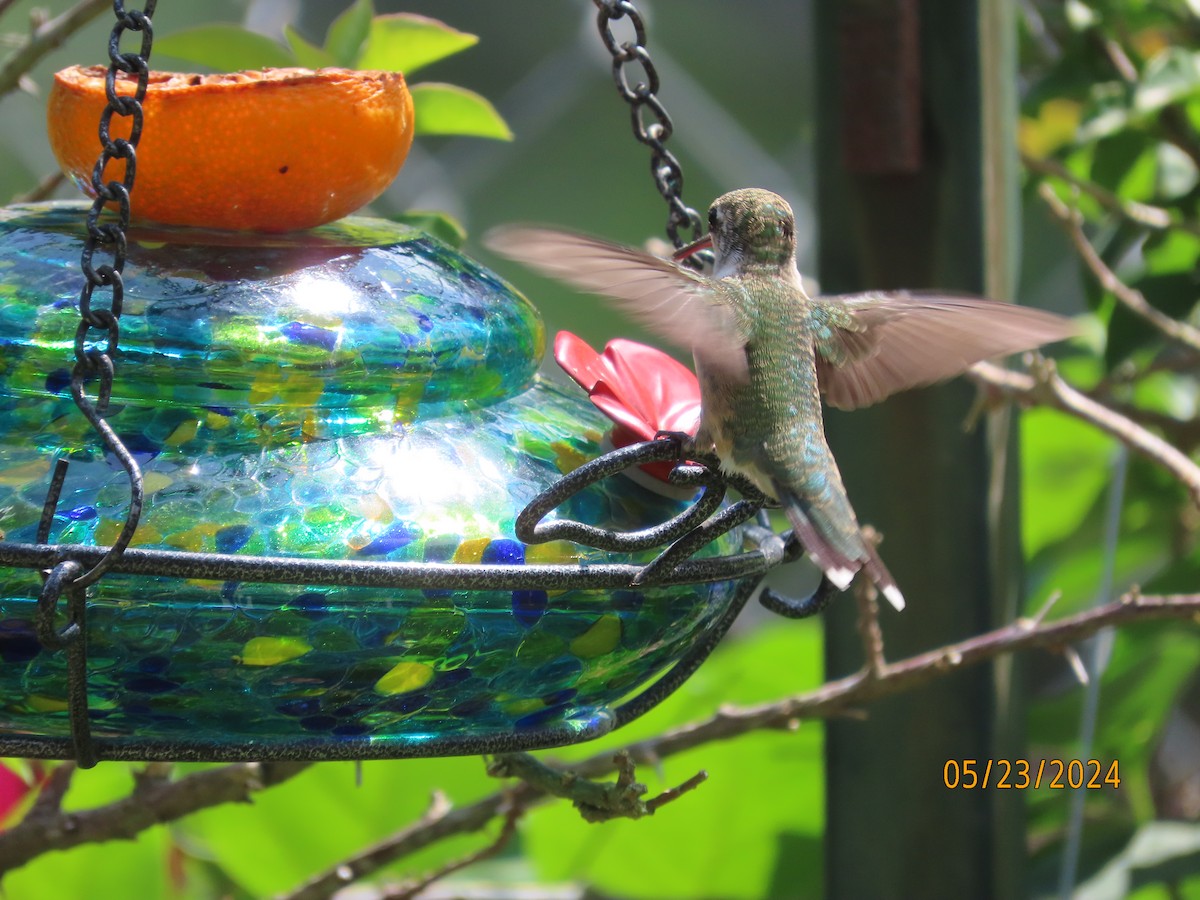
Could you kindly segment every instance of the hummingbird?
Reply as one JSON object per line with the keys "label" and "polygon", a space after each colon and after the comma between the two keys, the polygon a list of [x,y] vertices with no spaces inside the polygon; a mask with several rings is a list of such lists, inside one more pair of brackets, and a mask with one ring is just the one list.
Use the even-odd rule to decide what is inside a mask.
{"label": "hummingbird", "polygon": [[[952,378],[982,359],[1024,351],[1072,335],[1069,320],[1047,312],[979,298],[900,292],[879,292],[809,297],[796,265],[795,219],[790,205],[779,195],[763,189],[740,189],[717,198],[708,210],[708,234],[665,259],[589,236],[535,226],[504,226],[489,232],[485,243],[493,250],[584,291],[603,296],[663,338],[692,352],[701,394],[701,416],[694,442],[695,451],[715,454],[723,471],[742,475],[783,510],[806,553],[838,590],[844,590],[862,569],[898,611],[905,598],[870,540],[864,538],[824,432],[822,402],[842,410],[865,407],[901,390]],[[684,266],[690,256],[709,248],[713,255],[712,275],[703,275]]]}

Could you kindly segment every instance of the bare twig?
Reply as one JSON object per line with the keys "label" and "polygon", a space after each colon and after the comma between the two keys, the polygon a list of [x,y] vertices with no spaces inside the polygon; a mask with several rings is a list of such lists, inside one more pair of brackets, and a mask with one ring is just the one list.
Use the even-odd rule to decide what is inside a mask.
{"label": "bare twig", "polygon": [[384,894],[382,900],[411,900],[432,884],[470,865],[493,856],[506,846],[515,834],[518,821],[527,808],[516,802],[512,802],[504,812],[504,821],[496,838],[478,850],[450,862],[431,873]]}
{"label": "bare twig", "polygon": [[66,179],[65,174],[60,170],[48,174],[40,180],[38,184],[29,190],[14,197],[12,203],[29,203],[38,202],[49,198],[54,192]]}
{"label": "bare twig", "polygon": [[1076,210],[1072,210],[1058,198],[1049,185],[1044,183],[1039,186],[1039,193],[1055,217],[1065,228],[1078,254],[1102,287],[1109,292],[1125,307],[1146,321],[1166,336],[1194,350],[1200,350],[1200,330],[1165,314],[1150,304],[1141,293],[1124,284],[1100,257],[1092,246],[1083,230],[1081,218]]}
{"label": "bare twig", "polygon": [[1101,49],[1118,75],[1127,83],[1134,84],[1138,81],[1137,67],[1123,47],[1118,41],[1109,35],[1097,31],[1092,33],[1095,35]]}
{"label": "bare twig", "polygon": [[1056,160],[1031,156],[1023,153],[1020,158],[1025,168],[1034,173],[1059,179],[1093,198],[1103,208],[1120,216],[1133,223],[1152,230],[1176,229],[1200,237],[1200,223],[1181,219],[1167,209],[1122,198],[1093,182],[1078,177]]}
{"label": "bare twig", "polygon": [[1173,446],[1186,454],[1200,446],[1200,419],[1182,419],[1154,410],[1148,410],[1134,404],[1107,397],[1093,390],[1088,392],[1088,396],[1101,402],[1112,411],[1141,425],[1163,434]]}
{"label": "bare twig", "polygon": [[1071,387],[1055,372],[1051,363],[1043,360],[1039,363],[1036,376],[1009,370],[991,363],[978,363],[970,370],[969,375],[974,381],[999,391],[1010,398],[1055,408],[1088,422],[1115,437],[1131,449],[1163,467],[1185,487],[1193,503],[1200,508],[1200,467],[1178,449],[1126,417],[1115,412]]}
{"label": "bare twig", "polygon": [[[635,760],[664,758],[716,740],[725,740],[756,730],[789,728],[796,720],[833,717],[879,698],[916,688],[963,667],[987,661],[1000,655],[1035,648],[1056,649],[1087,637],[1107,626],[1164,619],[1193,619],[1200,615],[1200,594],[1153,596],[1130,593],[1111,603],[1034,628],[1026,618],[970,639],[885,665],[879,677],[871,680],[862,672],[828,683],[810,692],[776,702],[747,707],[727,707],[707,720],[685,726],[625,748]],[[611,758],[606,753],[574,766],[578,774],[593,777],[611,770]]]}
{"label": "bare twig", "polygon": [[[864,671],[869,678],[878,678],[886,663],[883,635],[879,620],[877,593],[874,585],[864,577],[856,580],[854,592],[858,607],[858,614],[856,625],[862,642],[864,657]],[[873,545],[878,543],[878,534],[869,526],[864,526],[863,531],[863,539]]]}
{"label": "bare twig", "polygon": [[707,778],[706,773],[700,773],[683,784],[649,801],[642,800],[648,788],[636,780],[635,764],[629,754],[622,751],[610,757],[610,772],[614,767],[619,775],[616,783],[599,783],[582,778],[576,772],[545,764],[528,753],[501,754],[489,763],[488,772],[495,777],[516,777],[544,794],[569,799],[586,820],[595,822],[618,818],[638,818],[652,814],[656,809],[699,785]]}
{"label": "bare twig", "polygon": [[1068,646],[1063,649],[1063,654],[1076,679],[1081,686],[1088,686],[1090,682],[1090,677],[1081,657],[1076,649]]}
{"label": "bare twig", "polygon": [[1058,602],[1062,596],[1062,590],[1053,590],[1042,606],[1029,621],[1032,627],[1040,626],[1051,610]]}
{"label": "bare twig", "polygon": [[864,651],[864,670],[868,677],[878,678],[885,664],[882,630],[879,623],[877,599],[875,587],[864,579],[859,579],[855,586],[854,592],[858,607],[857,625]]}
{"label": "bare twig", "polygon": [[42,57],[59,46],[73,33],[112,5],[110,0],[81,0],[75,6],[53,19],[38,26],[0,65],[0,98],[18,87],[21,79]]}
{"label": "bare twig", "polygon": [[379,869],[451,835],[471,833],[482,830],[497,815],[508,808],[524,809],[542,794],[533,786],[522,784],[513,789],[497,792],[467,806],[452,808],[444,799],[436,797],[430,808],[419,820],[360,854],[344,861],[315,877],[292,892],[281,896],[278,900],[323,900],[349,884],[373,873]]}
{"label": "bare twig", "polygon": [[26,815],[25,821],[32,819],[43,821],[49,821],[60,814],[62,801],[71,783],[76,767],[74,762],[69,761],[57,766],[50,772],[45,783],[38,792],[36,800]]}
{"label": "bare twig", "polygon": [[[57,808],[62,794],[43,794],[30,815],[0,837],[0,874],[14,869],[50,850],[64,850],[86,843],[132,838],[149,827],[177,819],[196,811],[229,802],[246,801],[255,792],[289,779],[307,767],[307,763],[242,763],[194,773],[174,781],[156,778],[143,779],[131,795],[108,805],[80,812],[64,812]],[[61,792],[65,790],[74,768],[71,763],[56,768],[48,788],[61,783]]]}

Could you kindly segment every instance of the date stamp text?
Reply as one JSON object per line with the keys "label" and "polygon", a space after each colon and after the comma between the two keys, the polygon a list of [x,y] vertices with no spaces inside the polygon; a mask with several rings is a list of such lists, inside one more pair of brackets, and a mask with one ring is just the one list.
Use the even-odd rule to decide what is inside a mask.
{"label": "date stamp text", "polygon": [[1117,760],[1112,761],[1046,758],[1038,760],[1016,759],[948,759],[943,768],[943,785],[950,790],[993,789],[1091,789],[1116,788],[1120,786],[1119,764]]}

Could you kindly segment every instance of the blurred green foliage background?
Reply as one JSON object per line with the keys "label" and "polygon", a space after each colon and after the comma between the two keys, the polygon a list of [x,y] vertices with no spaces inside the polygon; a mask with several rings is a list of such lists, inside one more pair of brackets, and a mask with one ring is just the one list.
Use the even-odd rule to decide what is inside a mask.
{"label": "blurred green foliage background", "polygon": [[[420,76],[462,85],[488,96],[516,133],[510,144],[467,138],[423,138],[375,211],[445,210],[466,226],[469,249],[523,288],[545,314],[549,333],[567,327],[595,344],[639,331],[599,304],[486,255],[476,238],[492,225],[513,221],[552,222],[634,244],[661,233],[667,212],[650,179],[648,151],[633,140],[587,0],[377,1],[378,11],[424,12],[481,37],[477,47],[432,66]],[[1200,678],[1200,642],[1194,629],[1168,623],[1132,627],[1084,647],[1084,657],[1105,672],[1092,702],[1061,658],[1044,654],[1030,663],[1029,757],[1119,759],[1122,787],[1079,796],[1046,789],[1028,794],[1029,891],[1038,896],[1058,892],[1072,828],[1082,828],[1075,884],[1080,897],[1200,897]],[[806,722],[797,733],[760,733],[684,754],[642,773],[655,792],[706,768],[712,777],[698,791],[650,819],[587,825],[564,803],[532,812],[504,857],[467,870],[464,880],[561,885],[560,897],[584,884],[612,897],[819,898],[824,890],[822,726]],[[1197,160],[1177,144],[1200,131],[1200,9],[1190,0],[1032,0],[1022,5],[1022,149],[1128,202],[1152,203],[1180,222],[1198,221]],[[246,806],[220,807],[125,841],[51,854],[3,878],[6,897],[262,897],[283,891],[418,817],[437,788],[460,804],[495,789],[478,758],[365,763],[359,785],[352,764],[324,763]],[[664,82],[659,96],[676,120],[670,146],[683,164],[686,201],[701,210],[720,192],[753,184],[785,194],[798,213],[801,267],[812,272],[817,232],[811,209],[814,139],[811,1],[788,0],[647,2],[650,50]],[[1197,513],[1160,469],[1124,453],[1092,427],[1047,410],[1031,410],[1022,420],[1022,509],[1029,610],[1061,593],[1054,615],[1082,609],[1138,583],[1149,593],[1198,590]],[[1196,359],[1169,347],[1093,285],[1030,187],[1026,192],[1021,301],[1081,315],[1086,335],[1059,363],[1066,377],[1155,426],[1193,455],[1198,444]],[[659,709],[615,736],[552,756],[582,757],[707,715],[724,703],[765,701],[816,687],[823,679],[820,623],[763,621],[753,612],[690,682]],[[1185,230],[1147,229],[1053,178],[1060,196],[1082,207],[1101,255],[1154,304],[1175,317],[1195,316],[1200,237]],[[0,99],[0,199],[28,190],[53,167],[44,132],[44,98],[54,69],[103,61],[109,22],[103,15],[38,64],[22,91]],[[315,44],[344,4],[275,0],[162,3],[154,23],[162,35],[213,21],[240,22],[271,36],[289,22]],[[79,809],[125,795],[132,785],[130,767],[110,762],[77,776],[66,803]],[[396,871],[420,872],[477,847],[479,836],[437,844]],[[0,16],[0,32],[22,32],[34,4],[19,0]],[[896,773],[942,791],[941,772]],[[153,67],[190,70],[191,64],[155,54]],[[1096,703],[1093,735],[1081,725],[1088,702]],[[55,15],[71,4],[49,0],[36,5]],[[1114,45],[1132,67],[1122,77]]]}

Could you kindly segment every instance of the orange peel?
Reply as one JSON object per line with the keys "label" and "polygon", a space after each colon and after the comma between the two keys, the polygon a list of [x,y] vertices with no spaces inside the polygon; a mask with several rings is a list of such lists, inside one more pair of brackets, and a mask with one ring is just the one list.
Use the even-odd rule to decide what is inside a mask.
{"label": "orange peel", "polygon": [[[210,75],[151,72],[144,108],[144,128],[136,153],[137,163],[130,215],[162,223],[222,229],[282,232],[316,226],[344,216],[377,198],[396,177],[411,147],[414,125],[412,99],[400,72],[285,68]],[[48,103],[48,130],[52,148],[63,170],[88,194],[93,196],[92,173],[101,149],[97,127],[105,105],[105,67],[74,67],[57,72]],[[130,136],[130,118],[113,115],[109,131],[113,138]],[[112,160],[106,165],[103,181],[122,180],[125,161]],[[133,95],[136,81],[124,74],[118,81],[118,94]]]}

